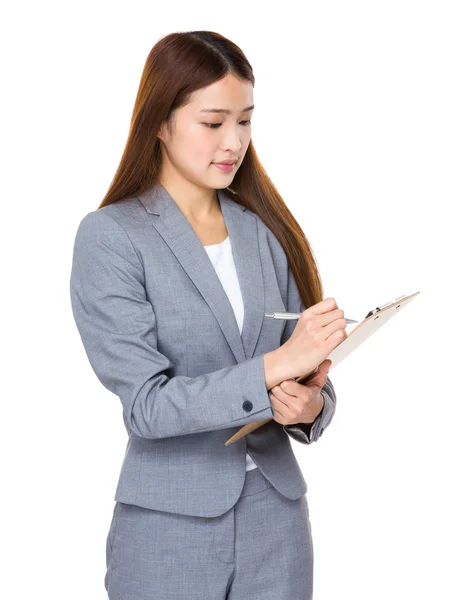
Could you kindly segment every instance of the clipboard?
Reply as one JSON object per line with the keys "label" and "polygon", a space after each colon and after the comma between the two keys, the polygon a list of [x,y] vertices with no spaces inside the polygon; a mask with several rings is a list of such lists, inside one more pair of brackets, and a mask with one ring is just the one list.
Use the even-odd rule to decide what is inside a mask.
{"label": "clipboard", "polygon": [[[338,346],[337,345],[326,359],[332,361],[330,371],[360,346],[365,341],[414,299],[420,292],[418,291],[410,295],[404,295],[397,298],[396,299],[376,308],[368,313],[362,322],[357,325]],[[245,425],[230,438],[225,443],[226,446],[243,437],[249,433],[274,419],[270,418],[250,423]],[[318,370],[318,365],[315,370],[309,373],[295,378],[297,382],[304,383],[310,379]]]}

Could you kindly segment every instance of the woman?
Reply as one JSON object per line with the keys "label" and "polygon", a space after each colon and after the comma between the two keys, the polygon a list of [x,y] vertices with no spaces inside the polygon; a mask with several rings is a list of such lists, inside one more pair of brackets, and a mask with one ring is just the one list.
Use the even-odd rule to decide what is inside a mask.
{"label": "woman", "polygon": [[[129,439],[116,491],[114,511],[107,538],[105,587],[111,600],[186,599],[311,599],[313,584],[313,550],[305,481],[293,453],[289,437],[307,445],[317,440],[334,417],[336,396],[327,372],[330,361],[325,359],[344,338],[346,323],[333,298],[322,299],[322,286],[307,239],[261,166],[251,140],[254,77],[248,62],[239,47],[215,32],[199,31],[170,34],[157,42],[147,58],[135,104],[128,140],[117,173],[101,205],[82,219],[76,234],[70,285],[73,314],[92,368],[103,385],[120,398]],[[244,425],[261,419],[272,419],[255,431],[225,447],[225,442]],[[264,318],[264,312],[283,311],[304,312],[296,322]],[[293,380],[320,365],[306,386]]]}

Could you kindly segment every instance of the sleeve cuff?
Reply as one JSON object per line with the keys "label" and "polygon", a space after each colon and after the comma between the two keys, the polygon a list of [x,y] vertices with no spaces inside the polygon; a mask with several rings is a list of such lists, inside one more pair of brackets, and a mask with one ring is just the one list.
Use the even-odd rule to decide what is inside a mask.
{"label": "sleeve cuff", "polygon": [[315,421],[312,423],[301,423],[283,426],[284,429],[290,437],[306,445],[317,441],[331,421],[335,411],[335,403],[331,398],[328,392],[323,387],[320,391],[324,401],[324,405],[322,410]]}

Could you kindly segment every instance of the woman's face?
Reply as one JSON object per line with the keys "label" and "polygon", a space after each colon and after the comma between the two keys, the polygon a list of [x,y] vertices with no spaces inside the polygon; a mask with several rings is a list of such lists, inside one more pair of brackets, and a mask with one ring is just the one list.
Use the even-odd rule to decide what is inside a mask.
{"label": "woman's face", "polygon": [[[238,79],[229,73],[225,78],[195,92],[189,103],[175,111],[170,134],[165,123],[159,133],[163,157],[161,169],[163,178],[168,180],[180,176],[200,187],[220,189],[230,185],[244,157],[250,141],[253,98],[253,87],[251,83]],[[224,171],[213,164],[217,162],[236,159],[238,160],[231,171]],[[230,112],[215,112],[216,109],[222,109]]]}

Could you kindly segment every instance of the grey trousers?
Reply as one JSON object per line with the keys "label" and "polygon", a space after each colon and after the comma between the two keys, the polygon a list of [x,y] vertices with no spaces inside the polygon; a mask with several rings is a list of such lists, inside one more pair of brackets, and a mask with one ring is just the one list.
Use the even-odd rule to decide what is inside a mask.
{"label": "grey trousers", "polygon": [[308,506],[306,495],[296,500],[291,500],[280,494],[257,469],[247,470],[244,487],[239,499],[229,511],[216,517],[200,517],[153,510],[123,503],[116,502],[107,538],[106,549],[106,561],[107,569],[104,581],[109,600],[312,600],[313,588],[313,548]]}

